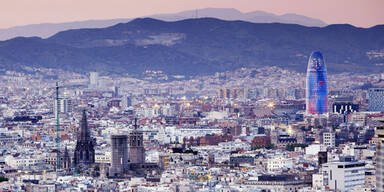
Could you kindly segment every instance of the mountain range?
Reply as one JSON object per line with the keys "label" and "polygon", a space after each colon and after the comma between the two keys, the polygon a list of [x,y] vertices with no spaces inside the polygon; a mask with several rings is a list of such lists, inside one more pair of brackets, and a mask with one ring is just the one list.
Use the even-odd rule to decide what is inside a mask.
{"label": "mountain range", "polygon": [[23,70],[23,66],[57,68],[79,72],[99,71],[105,73],[118,73],[141,74],[146,70],[161,70],[168,74],[192,76],[237,69],[241,67],[252,67],[277,66],[302,72],[306,70],[308,57],[312,51],[319,50],[323,52],[329,73],[352,72],[368,73],[375,72],[384,72],[384,24],[369,28],[359,28],[345,24],[329,25],[325,27],[310,27],[294,24],[268,23],[255,23],[243,21],[228,21],[212,18],[200,18],[169,22],[159,20],[151,18],[139,18],[126,23],[121,23],[107,28],[79,29],[63,31],[45,39],[34,37],[20,37],[0,42],[0,67],[4,70]]}
{"label": "mountain range", "polygon": [[[277,15],[261,11],[258,11],[243,13],[235,9],[229,8],[204,8],[206,9],[192,10],[171,14],[159,14],[148,16],[148,17],[166,21],[175,21],[200,17],[198,18],[209,17],[225,20],[240,20],[258,23],[285,23],[298,24],[306,26],[319,26],[321,27],[327,24],[318,19],[310,18],[305,16],[294,14]],[[30,37],[35,36],[43,38],[47,38],[61,31],[72,29],[91,28],[102,28],[111,26],[120,23],[125,23],[133,20],[129,18],[119,18],[121,19],[97,20],[80,21],[61,23],[44,23],[13,27],[5,29],[0,29],[0,40],[6,40],[12,38],[21,36],[26,37]]]}

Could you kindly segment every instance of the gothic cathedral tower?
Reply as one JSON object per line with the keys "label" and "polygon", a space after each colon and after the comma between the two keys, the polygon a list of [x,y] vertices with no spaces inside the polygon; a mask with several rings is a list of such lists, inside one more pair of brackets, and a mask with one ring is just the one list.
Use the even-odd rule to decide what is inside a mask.
{"label": "gothic cathedral tower", "polygon": [[135,127],[133,131],[129,134],[129,155],[130,163],[137,164],[141,164],[145,163],[145,152],[143,142],[143,135],[142,131],[137,130],[137,119],[135,119],[135,123],[134,127]]}
{"label": "gothic cathedral tower", "polygon": [[83,112],[82,118],[80,124],[80,132],[77,133],[77,142],[74,154],[74,165],[77,166],[81,164],[85,164],[85,165],[89,164],[93,164],[95,161],[95,157],[94,142],[90,135],[90,130],[89,132],[88,126],[86,112],[84,109]]}

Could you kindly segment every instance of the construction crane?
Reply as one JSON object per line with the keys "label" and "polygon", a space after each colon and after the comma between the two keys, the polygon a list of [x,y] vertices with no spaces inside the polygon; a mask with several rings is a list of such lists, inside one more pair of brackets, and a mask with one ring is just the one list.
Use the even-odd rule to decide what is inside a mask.
{"label": "construction crane", "polygon": [[60,120],[59,116],[60,110],[60,106],[59,89],[59,84],[60,83],[56,82],[56,131],[57,135],[56,139],[57,151],[57,169],[56,169],[57,171],[60,170],[61,166],[61,162],[60,145],[61,140],[60,137]]}

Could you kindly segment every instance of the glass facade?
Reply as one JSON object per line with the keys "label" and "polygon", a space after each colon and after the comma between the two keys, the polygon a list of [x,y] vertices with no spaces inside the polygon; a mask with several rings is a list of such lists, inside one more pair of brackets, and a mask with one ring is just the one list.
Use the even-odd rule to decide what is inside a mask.
{"label": "glass facade", "polygon": [[306,86],[306,112],[308,115],[315,114],[326,114],[328,110],[328,103],[327,95],[328,97],[327,85],[327,81],[326,66],[322,55],[320,51],[316,51],[311,54],[308,63],[307,73]]}
{"label": "glass facade", "polygon": [[369,111],[376,112],[383,112],[384,110],[384,88],[372,88],[368,90],[369,98]]}

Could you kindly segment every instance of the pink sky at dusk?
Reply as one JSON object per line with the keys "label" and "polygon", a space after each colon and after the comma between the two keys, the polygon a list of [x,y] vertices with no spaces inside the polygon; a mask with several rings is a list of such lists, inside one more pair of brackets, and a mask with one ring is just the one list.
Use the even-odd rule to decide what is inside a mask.
{"label": "pink sky at dusk", "polygon": [[44,23],[55,23],[96,19],[132,18],[161,13],[175,13],[180,11],[207,8],[234,8],[243,12],[247,12],[260,10],[280,15],[288,13],[294,13],[310,17],[317,18],[329,24],[342,23],[347,23],[361,27],[370,27],[379,24],[384,24],[384,0],[1,0],[0,5],[0,28],[5,28],[22,25]]}

